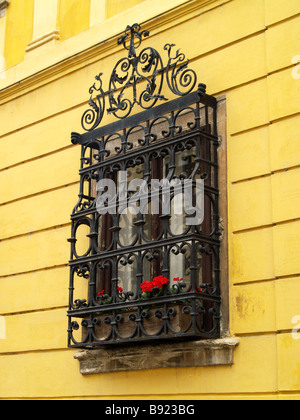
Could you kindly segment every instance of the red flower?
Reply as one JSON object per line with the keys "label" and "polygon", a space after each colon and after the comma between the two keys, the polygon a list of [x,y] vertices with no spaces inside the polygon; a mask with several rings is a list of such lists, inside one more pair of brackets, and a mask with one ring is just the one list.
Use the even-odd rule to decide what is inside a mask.
{"label": "red flower", "polygon": [[141,285],[141,289],[143,293],[152,292],[154,288],[162,289],[163,285],[165,285],[169,283],[169,280],[166,278],[162,276],[158,276],[153,279],[153,281],[144,281]]}
{"label": "red flower", "polygon": [[157,287],[161,289],[163,286],[164,285],[168,284],[169,282],[170,281],[166,278],[162,276],[155,277],[153,281],[154,287]]}
{"label": "red flower", "polygon": [[182,278],[176,277],[178,278],[174,278],[173,281],[175,282],[179,282],[183,281],[183,278]]}
{"label": "red flower", "polygon": [[150,292],[154,291],[153,290],[153,286],[154,288],[153,282],[144,281],[141,285],[141,289],[143,293]]}
{"label": "red flower", "polygon": [[[99,295],[97,296],[103,296],[105,294],[105,290],[103,290],[97,294]],[[117,287],[119,288],[117,289],[119,294],[123,292],[123,289],[121,287]],[[112,289],[111,290],[112,292]]]}

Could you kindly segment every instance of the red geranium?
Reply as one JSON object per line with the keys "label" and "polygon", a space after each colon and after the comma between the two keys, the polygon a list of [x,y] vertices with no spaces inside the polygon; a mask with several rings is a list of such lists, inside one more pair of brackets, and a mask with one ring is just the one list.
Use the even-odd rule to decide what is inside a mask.
{"label": "red geranium", "polygon": [[[104,296],[105,292],[105,290],[102,290],[102,291],[98,293],[99,298],[100,296]],[[120,295],[123,291],[123,290],[122,288],[118,286],[117,290]],[[112,292],[112,289],[111,290]]]}
{"label": "red geranium", "polygon": [[165,285],[169,283],[169,280],[161,275],[161,276],[156,277],[153,281],[154,287],[162,288],[164,284]]}
{"label": "red geranium", "polygon": [[144,281],[141,285],[141,289],[143,293],[150,292],[154,291],[153,290],[153,282]]}
{"label": "red geranium", "polygon": [[144,281],[141,285],[141,289],[143,293],[145,293],[149,292],[149,293],[153,292],[154,288],[162,289],[163,285],[165,285],[169,283],[169,279],[166,278],[161,275],[159,276],[154,278],[153,281]]}

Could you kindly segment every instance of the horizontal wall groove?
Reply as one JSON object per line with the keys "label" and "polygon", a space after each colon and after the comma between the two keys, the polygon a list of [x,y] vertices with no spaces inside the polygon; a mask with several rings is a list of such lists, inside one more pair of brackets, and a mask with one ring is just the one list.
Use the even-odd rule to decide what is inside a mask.
{"label": "horizontal wall groove", "polygon": [[[214,96],[226,95],[230,92],[239,89],[239,88],[247,86],[263,80],[267,80],[268,76],[268,73],[264,73],[262,76],[256,77],[253,79],[249,79],[249,80],[239,84],[229,87],[228,88],[228,89],[216,92],[211,92],[210,94]],[[247,129],[231,133],[230,132],[231,135],[244,133],[245,132],[253,130],[255,128],[260,128],[260,127],[268,125],[268,123],[263,123],[265,124],[258,125],[254,127],[251,127]]]}
{"label": "horizontal wall groove", "polygon": [[300,169],[300,164],[298,165],[296,165],[280,169],[273,170],[271,174],[272,175],[276,175],[276,174],[289,172]]}
{"label": "horizontal wall groove", "polygon": [[237,185],[253,181],[260,179],[268,178],[272,176],[272,172],[267,173],[251,177],[244,178],[239,180],[231,181],[232,186],[233,185]]}
{"label": "horizontal wall groove", "polygon": [[291,70],[297,65],[295,64],[291,63],[287,65],[286,66],[275,69],[269,72],[268,73],[268,77],[272,76],[285,71],[287,70]]}
{"label": "horizontal wall groove", "polygon": [[41,272],[45,271],[52,270],[60,268],[65,268],[69,266],[69,264],[67,263],[65,264],[56,265],[45,267],[39,268],[34,270],[30,270],[21,272],[13,273],[5,275],[0,275],[0,280],[6,278],[14,277],[17,276],[24,275]]}
{"label": "horizontal wall groove", "polygon": [[268,331],[264,331],[258,332],[260,331],[246,332],[239,332],[234,334],[236,338],[237,337],[247,337],[266,336],[278,336],[287,334],[291,334],[293,333],[293,329],[292,328],[290,329],[286,329],[282,330],[276,329]]}
{"label": "horizontal wall groove", "polygon": [[285,115],[285,116],[275,119],[271,120],[270,123],[270,124],[274,124],[278,122],[284,121],[291,118],[298,116],[300,116],[300,112],[296,112],[294,113]]}
{"label": "horizontal wall groove", "polygon": [[[72,353],[72,350],[68,349],[67,347],[65,348],[61,347],[63,348],[49,349],[45,349],[29,350],[25,350],[13,352],[5,352],[1,353],[0,351],[0,357],[7,356],[15,356],[31,354],[50,353],[54,353],[58,352],[67,351],[71,353]],[[74,349],[73,352],[74,354]]]}
{"label": "horizontal wall groove", "polygon": [[300,273],[295,273],[297,274],[293,274],[277,276],[275,280],[281,280],[292,279],[300,277]]}
{"label": "horizontal wall groove", "polygon": [[30,309],[18,312],[15,312],[1,313],[1,316],[7,317],[11,317],[23,315],[33,314],[37,313],[52,312],[56,310],[66,309],[66,311],[68,310],[68,306],[66,305],[62,306],[55,306],[47,308]]}
{"label": "horizontal wall groove", "polygon": [[230,133],[230,136],[233,137],[248,133],[253,131],[258,130],[262,128],[265,128],[270,126],[270,122],[262,124],[261,124],[254,127],[247,128],[247,129]]}
{"label": "horizontal wall groove", "polygon": [[261,225],[253,227],[245,228],[240,230],[232,231],[233,235],[238,234],[246,233],[249,232],[256,231],[264,229],[271,228],[278,226],[289,224],[300,221],[300,216],[299,218],[295,218],[288,220],[278,221],[271,224]]}
{"label": "horizontal wall groove", "polygon": [[300,217],[298,218],[292,218],[294,219],[280,221],[269,224],[259,225],[238,230],[232,231],[233,236],[251,232],[259,231],[261,230],[275,228],[273,227],[284,225],[295,223],[300,221]]}
{"label": "horizontal wall groove", "polygon": [[275,336],[279,335],[277,330],[273,329],[275,330],[264,331],[260,331],[246,332],[243,333],[243,332],[234,333],[234,336],[237,338],[250,337],[255,337],[270,336],[277,337]]}
{"label": "horizontal wall groove", "polygon": [[233,287],[245,286],[250,285],[248,286],[252,285],[266,283],[276,282],[276,278],[272,277],[273,278],[266,279],[252,280],[241,282],[233,282]]}
{"label": "horizontal wall groove", "polygon": [[30,163],[47,157],[67,150],[75,147],[77,147],[72,144],[69,144],[69,145],[41,155],[19,162],[4,168],[0,168],[0,174],[5,171],[13,169],[24,164]]}
{"label": "horizontal wall groove", "polygon": [[288,22],[295,19],[296,18],[300,16],[300,13],[297,13],[293,15],[283,19],[266,25],[266,26],[268,29],[271,28],[278,26],[279,26],[284,23]]}
{"label": "horizontal wall groove", "polygon": [[[278,118],[271,120],[267,123],[248,128],[244,130],[234,132],[230,133],[230,136],[233,137],[248,133],[262,128],[270,127],[270,125],[278,123],[295,117],[300,116],[300,112],[295,112],[297,113],[288,114],[279,118]],[[225,93],[229,93],[227,92],[222,92]]]}
{"label": "horizontal wall groove", "polygon": [[278,281],[283,280],[287,280],[291,279],[298,278],[300,277],[300,273],[296,274],[293,274],[278,276],[271,278],[267,279],[255,280],[251,281],[251,280],[243,282],[233,282],[233,287],[243,286],[247,286],[264,283],[269,283]]}
{"label": "horizontal wall groove", "polygon": [[[88,99],[83,102],[77,105],[75,105],[71,107],[67,107],[64,109],[55,113],[51,114],[46,117],[40,119],[24,125],[23,126],[8,132],[1,134],[0,135],[0,141],[4,139],[7,137],[19,132],[23,130],[23,129],[27,129],[33,126],[41,124],[58,116],[65,114],[69,112],[80,108],[88,104]],[[2,105],[1,103],[0,106]]]}
{"label": "horizontal wall groove", "polygon": [[274,227],[276,225],[273,223],[271,224],[260,225],[256,226],[242,229],[239,230],[233,231],[232,232],[233,235],[237,235],[250,232],[257,231]]}
{"label": "horizontal wall groove", "polygon": [[[79,180],[68,184],[66,184],[49,189],[41,191],[40,191],[36,193],[21,197],[18,198],[7,202],[1,203],[0,202],[0,207],[4,206],[18,202],[25,200],[42,195],[59,190],[72,186],[77,185],[79,185],[80,181]],[[74,197],[74,198],[76,202],[76,197]],[[76,204],[75,202],[74,205]]]}
{"label": "horizontal wall groove", "polygon": [[52,226],[38,230],[25,233],[13,236],[6,238],[0,238],[0,243],[6,242],[12,240],[18,239],[24,237],[31,236],[37,234],[44,233],[42,232],[47,232],[70,226],[71,228],[71,222],[68,222],[68,223]]}
{"label": "horizontal wall groove", "polygon": [[212,55],[232,46],[234,46],[238,44],[248,40],[264,34],[265,32],[265,28],[264,28],[240,38],[222,45],[213,49],[198,55],[190,59],[190,63],[201,59],[208,56]]}
{"label": "horizontal wall groove", "polygon": [[300,168],[300,164],[298,165],[296,165],[284,168],[273,170],[267,173],[251,177],[244,178],[239,180],[231,181],[231,184],[234,185],[248,182],[255,180],[267,178],[277,174],[290,172],[291,171],[296,170]]}

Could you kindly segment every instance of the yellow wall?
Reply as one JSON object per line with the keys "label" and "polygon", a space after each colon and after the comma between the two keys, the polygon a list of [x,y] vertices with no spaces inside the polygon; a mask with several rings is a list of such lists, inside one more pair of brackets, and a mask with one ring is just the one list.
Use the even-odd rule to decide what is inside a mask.
{"label": "yellow wall", "polygon": [[90,18],[90,0],[59,0],[59,22],[60,36],[62,41],[75,35],[89,28]]}
{"label": "yellow wall", "polygon": [[128,1],[120,0],[107,0],[106,5],[106,17],[109,18],[114,16],[120,13],[141,3],[146,0],[126,0]]}
{"label": "yellow wall", "polygon": [[[24,51],[32,36],[33,0],[12,0],[7,13],[5,52],[8,69],[5,80],[0,80],[1,123],[0,128],[0,296],[0,313],[6,320],[6,340],[0,340],[0,398],[97,398],[101,399],[128,398],[231,399],[245,398],[300,399],[300,341],[292,338],[293,318],[300,314],[300,193],[300,146],[299,137],[300,115],[300,80],[293,78],[292,58],[299,54],[300,0],[218,0],[212,1],[148,0],[116,17],[112,11],[110,20],[87,31],[89,7],[81,9],[85,1],[61,0],[58,19],[61,31],[61,42],[54,48],[24,62]],[[82,377],[73,350],[67,349],[68,261],[69,257],[70,215],[78,193],[80,148],[70,144],[70,131],[81,131],[80,119],[88,99],[88,90],[99,70],[108,75],[114,63],[124,54],[114,42],[127,25],[150,20],[152,27],[150,42],[160,50],[167,41],[176,44],[192,61],[192,65],[212,95],[227,94],[229,269],[230,333],[240,339],[233,367],[219,367],[159,370],[119,373]],[[99,43],[113,37],[114,43]],[[16,34],[22,38],[22,43],[17,42]]]}
{"label": "yellow wall", "polygon": [[13,0],[10,4],[7,12],[6,21],[5,47],[6,69],[13,66],[24,60],[25,54],[25,50],[28,44],[32,40],[33,26],[34,0]]}

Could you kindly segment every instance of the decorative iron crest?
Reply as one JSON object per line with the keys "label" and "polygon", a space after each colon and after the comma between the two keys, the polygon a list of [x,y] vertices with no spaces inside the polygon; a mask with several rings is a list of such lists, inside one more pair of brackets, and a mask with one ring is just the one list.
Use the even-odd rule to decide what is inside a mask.
{"label": "decorative iron crest", "polygon": [[168,99],[162,93],[165,80],[171,92],[178,96],[184,96],[192,92],[197,82],[197,77],[195,72],[188,68],[189,62],[184,55],[179,49],[173,54],[174,44],[165,44],[164,49],[168,54],[168,61],[165,67],[161,56],[157,50],[152,47],[145,47],[139,54],[137,50],[141,45],[143,38],[149,37],[149,32],[145,30],[141,32],[141,25],[136,24],[127,27],[124,35],[118,39],[118,45],[123,44],[124,48],[128,51],[128,56],[123,58],[117,62],[111,74],[108,90],[104,92],[102,79],[103,73],[100,73],[95,77],[96,81],[89,89],[90,97],[89,104],[90,108],[85,111],[82,117],[82,126],[85,131],[91,131],[98,127],[102,120],[107,108],[107,113],[112,114],[118,119],[124,119],[130,115],[134,106],[139,105],[142,109],[146,110],[155,106],[158,101],[167,101]]}

